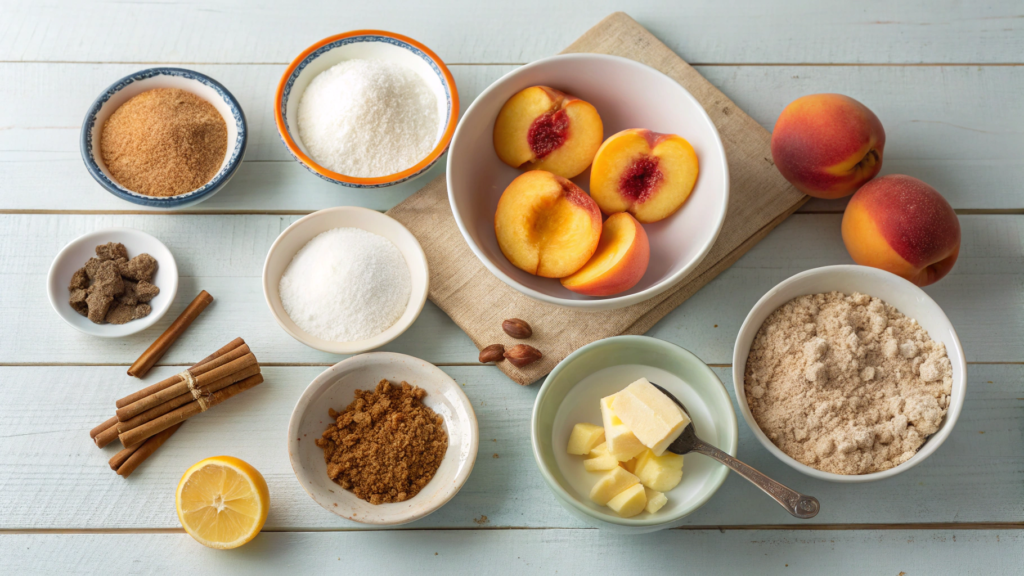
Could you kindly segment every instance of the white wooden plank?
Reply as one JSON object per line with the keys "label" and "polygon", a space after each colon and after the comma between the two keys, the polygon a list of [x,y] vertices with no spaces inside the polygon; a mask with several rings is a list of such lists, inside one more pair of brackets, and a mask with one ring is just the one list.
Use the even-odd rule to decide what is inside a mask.
{"label": "white wooden plank", "polygon": [[296,5],[269,1],[224,0],[201,8],[162,3],[105,4],[64,0],[45,4],[25,1],[7,4],[0,42],[0,59],[26,61],[239,62],[288,62],[303,49],[323,37],[352,29],[375,28],[395,31],[420,40],[449,62],[494,63],[522,63],[556,53],[607,15],[622,8],[675,50],[695,62],[874,62],[897,63],[940,62],[1019,62],[1023,47],[1019,6],[1010,0],[982,4],[920,0],[894,3],[881,0],[826,5],[810,0],[770,4],[740,0],[704,3],[663,0],[624,4],[610,0],[524,1],[513,9],[504,4],[457,0],[426,6],[414,0],[339,3],[323,0]]}
{"label": "white wooden plank", "polygon": [[[266,383],[186,423],[181,430],[127,481],[116,476],[106,464],[117,448],[98,449],[87,439],[87,431],[111,415],[113,400],[142,386],[118,367],[0,367],[0,380],[5,400],[0,406],[0,491],[3,495],[0,529],[129,529],[178,527],[173,493],[180,475],[195,461],[218,454],[234,455],[252,463],[268,480],[272,501],[267,527],[275,530],[363,528],[320,509],[301,489],[288,463],[285,431],[294,402],[322,367],[265,367]],[[1020,448],[1024,422],[1023,365],[972,365],[969,371],[968,396],[960,420],[945,444],[923,464],[890,480],[871,484],[843,485],[813,480],[792,470],[767,453],[740,419],[739,457],[784,483],[819,498],[823,511],[811,522],[797,521],[744,479],[732,474],[714,498],[686,521],[689,526],[804,524],[889,524],[979,522],[1018,522],[1024,512],[1024,452]],[[493,367],[448,367],[443,369],[460,383],[471,400],[479,422],[480,450],[472,476],[459,494],[441,510],[410,526],[415,528],[584,527],[558,505],[536,469],[531,452],[529,422],[538,387],[517,387]],[[163,366],[145,381],[153,383],[177,370]],[[730,369],[714,369],[731,393]]]}
{"label": "white wooden plank", "polygon": [[[162,361],[171,364],[190,364],[239,334],[251,342],[265,363],[333,363],[339,356],[317,352],[296,342],[276,325],[262,296],[261,272],[265,255],[278,233],[299,216],[244,215],[240,216],[161,216],[116,214],[112,215],[0,215],[0,269],[5,271],[6,288],[0,291],[0,311],[12,324],[0,333],[0,363],[131,363],[201,289],[207,289],[217,299]],[[49,306],[44,288],[46,273],[54,256],[65,243],[86,232],[116,226],[144,229],[164,242],[175,256],[182,279],[174,307],[154,327],[139,334],[116,340],[96,339],[80,333],[61,322]],[[649,334],[689,348],[710,364],[730,363],[735,335],[752,305],[775,284],[798,272],[818,266],[850,262],[840,236],[839,215],[797,215],[790,218],[738,262],[655,326]],[[969,362],[1023,361],[1024,355],[1024,216],[996,216],[962,216],[963,244],[959,262],[949,276],[927,290],[948,313],[965,346]],[[409,353],[436,363],[476,363],[477,351],[468,338],[441,312],[429,302],[422,316],[407,333],[383,349]]]}
{"label": "white wooden plank", "polygon": [[[888,131],[884,173],[905,173],[920,177],[940,190],[957,209],[1024,209],[1024,159],[1016,152],[1024,147],[1024,102],[1015,96],[1024,90],[1024,77],[1013,67],[943,67],[701,66],[700,71],[766,128],[771,129],[780,111],[794,98],[814,92],[840,92],[859,98],[878,113]],[[6,184],[0,191],[0,210],[133,210],[140,208],[106,193],[87,173],[80,158],[78,136],[83,114],[97,94],[110,83],[142,66],[133,64],[6,64],[0,64],[0,98],[8,104],[0,109],[0,173]],[[245,163],[227,188],[191,211],[310,211],[343,203],[387,210],[443,171],[443,162],[417,181],[382,190],[357,191],[333,185],[313,176],[290,159],[280,141],[272,116],[274,90],[284,65],[202,65],[195,68],[223,82],[238,97],[247,114],[251,135]],[[486,86],[515,67],[511,66],[456,66],[453,70],[465,109]],[[845,203],[815,201],[805,211],[840,211]]]}
{"label": "white wooden plank", "polygon": [[948,574],[977,575],[1018,573],[1024,560],[1024,533],[1017,531],[916,530],[891,532],[773,531],[668,531],[640,536],[616,536],[593,530],[502,531],[480,530],[467,532],[433,531],[295,533],[263,533],[241,549],[229,552],[206,549],[184,534],[102,535],[33,534],[0,536],[0,562],[12,573],[64,575],[69,568],[81,574],[140,573],[225,573],[229,574],[338,573],[477,575],[555,574],[572,576],[600,573],[649,574],[828,574],[837,576],[871,574]]}

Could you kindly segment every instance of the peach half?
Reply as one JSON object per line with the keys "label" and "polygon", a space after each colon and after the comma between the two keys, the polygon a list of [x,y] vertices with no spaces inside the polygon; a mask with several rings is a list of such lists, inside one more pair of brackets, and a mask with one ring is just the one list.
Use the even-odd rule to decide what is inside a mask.
{"label": "peach half", "polygon": [[588,102],[546,86],[533,86],[516,93],[502,107],[495,122],[493,136],[494,148],[500,159],[510,166],[527,170],[545,170],[566,178],[572,178],[585,171],[592,162],[603,138],[603,124],[595,107]]}
{"label": "peach half", "polygon": [[780,173],[799,190],[814,197],[830,199],[845,197],[876,176],[881,168],[885,141],[885,133],[880,121],[872,111],[856,100],[840,94],[816,94],[802,97],[792,102],[783,110],[774,127],[771,142],[772,158]]}
{"label": "peach half", "polygon": [[696,153],[688,141],[674,134],[660,134],[644,129],[628,129],[609,137],[601,146],[596,155],[591,172],[590,192],[605,215],[629,211],[639,222],[650,223],[664,219],[676,212],[688,198],[694,187],[699,171]]}
{"label": "peach half", "polygon": [[883,269],[900,276],[920,286],[927,286],[944,277],[952,268],[959,254],[961,232],[957,215],[947,201],[931,186],[913,177],[902,175],[889,175],[871,181],[859,189],[850,200],[842,219],[842,235],[846,248],[856,263]]}
{"label": "peach half", "polygon": [[601,237],[602,225],[601,213],[597,205],[584,191],[567,179],[545,171],[536,170],[524,173],[511,182],[502,194],[495,215],[495,231],[500,250],[513,265],[534,275],[551,278],[560,278],[571,275],[584,266],[594,253]]}
{"label": "peach half", "polygon": [[574,292],[591,296],[607,296],[617,294],[630,289],[640,281],[647,269],[650,257],[649,240],[643,227],[630,213],[621,212],[612,215],[605,221],[597,249],[592,257],[580,270],[569,276],[561,279],[561,285]]}

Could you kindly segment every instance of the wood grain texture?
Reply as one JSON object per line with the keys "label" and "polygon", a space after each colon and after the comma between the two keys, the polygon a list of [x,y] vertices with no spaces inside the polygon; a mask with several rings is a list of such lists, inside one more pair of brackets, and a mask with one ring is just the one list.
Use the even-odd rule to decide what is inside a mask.
{"label": "wood grain texture", "polygon": [[[342,357],[315,351],[295,341],[276,325],[263,298],[261,276],[266,252],[278,234],[298,216],[210,215],[0,215],[0,266],[9,285],[0,292],[0,312],[17,321],[15,329],[0,330],[0,363],[132,363],[201,289],[206,289],[217,299],[161,361],[165,364],[190,365],[235,336],[243,336],[263,363],[333,363]],[[64,244],[85,232],[121,226],[146,230],[167,245],[176,258],[181,278],[178,295],[167,315],[149,329],[132,336],[112,340],[91,338],[58,321],[48,302],[44,288],[51,260]],[[711,364],[731,363],[734,338],[748,311],[767,290],[795,273],[814,267],[851,262],[840,237],[840,215],[798,215],[791,217],[739,261],[650,330],[647,334],[681,345]],[[926,289],[945,311],[960,334],[969,362],[1024,361],[1024,218],[1017,216],[962,216],[963,244],[958,263],[948,277]],[[382,349],[410,354],[435,363],[476,363],[478,352],[470,340],[438,307],[428,303],[417,322],[401,337]]]}
{"label": "wood grain texture", "polygon": [[[526,0],[511,10],[501,3],[454,0],[429,7],[415,0],[343,3],[321,0],[296,5],[271,1],[227,0],[200,6],[171,3],[131,3],[116,11],[99,2],[37,2],[21,0],[7,2],[0,28],[0,60],[47,61],[213,62],[218,63],[289,62],[305,48],[321,38],[348,30],[374,28],[396,31],[423,42],[450,63],[523,63],[554,54],[610,13],[623,9],[690,62],[819,63],[1020,62],[1024,49],[1019,6],[1012,2],[963,3],[952,0],[891,2],[880,0],[824,4],[811,0],[795,0],[783,3],[732,0],[704,3],[667,0],[626,3],[610,0],[575,0],[553,3],[542,0]],[[241,38],[231,32],[244,28]]]}
{"label": "wood grain texture", "polygon": [[224,552],[204,548],[184,534],[98,535],[37,534],[0,537],[0,553],[13,573],[64,574],[70,566],[80,574],[141,573],[237,573],[241,574],[334,573],[478,575],[483,571],[490,575],[553,574],[577,576],[599,573],[704,575],[709,574],[740,574],[779,575],[806,574],[852,575],[875,574],[954,574],[963,575],[1016,574],[1024,560],[1024,532],[1004,530],[979,531],[921,529],[891,532],[776,531],[768,532],[675,530],[640,536],[610,536],[596,530],[505,531],[501,530],[298,533],[263,533],[238,551]]}
{"label": "wood grain texture", "polygon": [[[141,529],[178,527],[174,506],[174,488],[181,474],[199,459],[223,453],[242,458],[260,470],[269,484],[272,502],[267,528],[275,530],[318,529],[362,529],[367,527],[338,518],[316,505],[296,482],[288,461],[285,432],[296,399],[322,367],[264,367],[265,383],[191,420],[127,481],[115,476],[106,464],[117,448],[96,449],[86,432],[110,413],[115,399],[142,386],[139,381],[126,377],[120,367],[0,367],[6,402],[0,404],[0,483],[4,493],[0,529]],[[890,480],[869,484],[841,485],[811,479],[783,465],[759,444],[739,415],[739,457],[783,483],[820,499],[823,511],[810,522],[796,520],[742,478],[731,474],[716,496],[687,520],[689,526],[751,526],[801,524],[864,524],[1020,522],[1024,515],[1024,401],[1020,386],[1024,373],[1022,365],[971,365],[966,404],[955,429],[943,446],[924,463]],[[559,506],[534,465],[530,441],[529,421],[538,387],[517,387],[493,367],[445,367],[445,371],[464,387],[479,420],[480,448],[474,471],[462,491],[441,510],[409,526],[413,528],[586,527]],[[730,368],[714,368],[732,396]],[[169,376],[178,369],[156,368],[146,383]],[[54,404],[63,408],[59,419],[52,417]]]}
{"label": "wood grain texture", "polygon": [[[883,173],[907,173],[934,185],[957,209],[1024,210],[1024,158],[1016,152],[1024,148],[1024,100],[1015,97],[1024,91],[1024,76],[1018,68],[958,66],[950,67],[888,66],[876,67],[784,66],[698,66],[697,70],[770,131],[779,113],[793,98],[816,92],[840,92],[859,99],[880,115],[888,135]],[[0,64],[0,99],[8,103],[0,109],[0,175],[9,185],[0,188],[0,210],[133,210],[141,208],[106,193],[83,168],[77,139],[84,112],[102,90],[117,79],[142,67],[130,64]],[[306,212],[341,204],[356,205],[388,210],[444,171],[444,160],[416,181],[377,191],[356,191],[321,181],[290,159],[280,141],[271,114],[274,90],[284,65],[189,65],[223,82],[239,100],[248,118],[250,137],[245,162],[226,189],[188,211],[277,211]],[[464,110],[483,89],[515,66],[455,66],[453,70]],[[812,201],[803,211],[842,211],[845,201]]]}

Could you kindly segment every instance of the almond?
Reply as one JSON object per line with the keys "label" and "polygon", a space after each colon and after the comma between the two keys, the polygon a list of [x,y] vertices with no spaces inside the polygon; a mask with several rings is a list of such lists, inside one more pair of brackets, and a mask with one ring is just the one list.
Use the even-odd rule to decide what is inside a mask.
{"label": "almond", "polygon": [[502,324],[503,331],[511,337],[517,339],[525,339],[531,337],[533,333],[530,325],[523,320],[516,318],[504,320]]}
{"label": "almond", "polygon": [[542,353],[534,347],[523,344],[518,344],[504,352],[504,357],[517,367],[522,368],[539,360],[543,357]]}
{"label": "almond", "polygon": [[479,356],[479,362],[484,363],[498,362],[504,359],[504,354],[505,350],[503,344],[493,344],[481,349]]}

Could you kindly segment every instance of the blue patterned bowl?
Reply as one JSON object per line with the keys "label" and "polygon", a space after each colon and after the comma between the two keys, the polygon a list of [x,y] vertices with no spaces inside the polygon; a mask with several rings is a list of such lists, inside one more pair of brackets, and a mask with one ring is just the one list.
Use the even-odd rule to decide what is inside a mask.
{"label": "blue patterned bowl", "polygon": [[[352,188],[382,188],[413,180],[428,171],[446,151],[454,133],[459,113],[459,98],[454,80],[449,70],[437,55],[424,45],[408,37],[380,30],[357,30],[325,38],[306,49],[287,68],[279,84],[275,101],[275,121],[282,140],[292,157],[313,174],[329,182]],[[353,177],[335,172],[319,164],[309,156],[298,135],[297,124],[298,106],[305,89],[318,74],[339,63],[350,59],[369,59],[394,61],[410,67],[427,80],[428,84],[437,96],[443,121],[433,150],[414,166],[397,173],[379,177]]]}
{"label": "blue patterned bowl", "polygon": [[[107,88],[94,102],[87,112],[81,131],[81,153],[87,169],[96,181],[115,196],[136,204],[150,208],[166,209],[181,208],[196,204],[212,196],[228,182],[241,164],[247,142],[247,127],[245,117],[240,105],[231,93],[217,81],[203,74],[186,69],[161,67],[139,71],[119,80]],[[104,122],[120,106],[129,99],[143,92],[157,88],[178,88],[200,96],[212,104],[224,118],[228,132],[228,149],[220,169],[214,177],[202,187],[184,194],[167,197],[148,196],[131,191],[117,183],[111,176],[102,160],[98,144]]]}

